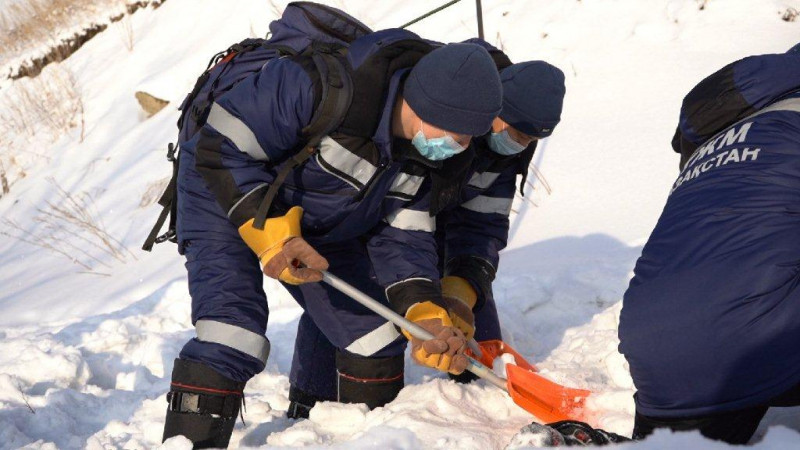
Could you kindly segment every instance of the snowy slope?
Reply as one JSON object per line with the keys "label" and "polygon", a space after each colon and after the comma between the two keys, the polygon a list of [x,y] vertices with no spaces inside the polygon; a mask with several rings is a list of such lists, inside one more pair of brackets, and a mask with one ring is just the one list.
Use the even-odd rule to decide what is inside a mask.
{"label": "snowy slope", "polygon": [[[8,76],[18,74],[19,66],[28,66],[36,59],[45,57],[52,48],[58,45],[66,45],[94,28],[106,27],[116,21],[118,26],[107,29],[111,34],[117,34],[124,42],[128,20],[124,17],[127,11],[150,4],[160,3],[147,0],[79,0],[75,1],[47,0],[0,0],[0,36],[4,45],[0,50],[0,76],[4,79]],[[0,80],[0,87],[4,84],[5,80]],[[48,14],[41,18],[40,14]]]}
{"label": "snowy slope", "polygon": [[[15,155],[25,174],[15,173],[10,193],[0,198],[0,287],[0,448],[154,448],[160,442],[169,372],[179,349],[192,335],[185,271],[173,245],[159,245],[151,255],[138,250],[158,212],[152,194],[169,174],[164,145],[175,137],[176,107],[212,54],[247,36],[262,36],[284,2],[245,0],[169,0],[157,10],[144,9],[131,16],[136,45],[129,52],[115,30],[104,31],[58,67],[73,75],[84,104],[85,137],[81,143],[78,127],[52,141],[48,136],[4,136],[3,156]],[[750,54],[784,51],[800,40],[800,23],[780,20],[786,8],[800,9],[799,0],[483,0],[486,38],[504,47],[513,60],[544,59],[562,68],[567,76],[567,96],[561,126],[540,148],[536,160],[548,183],[535,180],[530,202],[516,201],[511,243],[504,255],[495,288],[507,340],[557,382],[596,391],[589,405],[593,420],[606,429],[629,435],[633,417],[632,385],[624,360],[617,351],[616,328],[622,295],[639,252],[656,221],[677,171],[677,157],[669,147],[682,96],[699,80],[726,63]],[[456,385],[431,372],[408,365],[407,388],[387,407],[368,412],[356,405],[323,404],[313,410],[310,421],[291,422],[284,418],[293,339],[300,310],[278,284],[266,280],[271,312],[268,333],[273,349],[266,371],[248,384],[246,425],[236,424],[232,447],[332,446],[336,448],[504,448],[518,429],[534,419],[494,388],[481,384]],[[347,10],[375,28],[397,26],[432,8],[431,2],[344,0],[329,3]],[[474,35],[474,2],[464,1],[410,29],[433,39],[456,42]],[[68,192],[93,223],[120,242],[105,246],[86,229],[53,217],[58,207],[71,204],[62,192]],[[661,432],[634,448],[723,448],[698,436]],[[764,427],[758,435],[768,434],[758,448],[784,448],[800,439],[798,431]],[[171,101],[168,107],[147,120],[133,97],[141,89]],[[768,422],[800,430],[800,411],[787,409],[771,412]],[[26,81],[21,79],[0,90],[0,114],[5,114]],[[191,448],[179,437],[166,444],[170,448]],[[55,246],[49,250],[26,243],[23,239]],[[8,220],[21,225],[24,233],[10,226]]]}

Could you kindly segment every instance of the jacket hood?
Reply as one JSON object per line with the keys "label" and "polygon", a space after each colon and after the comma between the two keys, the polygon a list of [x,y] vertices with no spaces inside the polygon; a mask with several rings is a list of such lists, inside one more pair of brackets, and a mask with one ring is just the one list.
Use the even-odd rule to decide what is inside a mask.
{"label": "jacket hood", "polygon": [[772,103],[784,96],[800,89],[800,53],[795,52],[780,54],[770,54],[747,57],[727,65],[703,80],[688,93],[682,102],[677,138],[682,138],[686,145],[699,146],[725,128]]}

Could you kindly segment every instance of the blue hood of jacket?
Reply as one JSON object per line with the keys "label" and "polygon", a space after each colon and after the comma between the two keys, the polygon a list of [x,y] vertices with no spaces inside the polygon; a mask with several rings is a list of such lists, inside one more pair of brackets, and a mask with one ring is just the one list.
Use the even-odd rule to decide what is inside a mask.
{"label": "blue hood of jacket", "polygon": [[695,148],[735,122],[789,94],[800,89],[800,52],[789,52],[784,54],[768,54],[747,57],[729,64],[703,80],[688,93],[682,103],[678,128],[685,141],[693,144]]}

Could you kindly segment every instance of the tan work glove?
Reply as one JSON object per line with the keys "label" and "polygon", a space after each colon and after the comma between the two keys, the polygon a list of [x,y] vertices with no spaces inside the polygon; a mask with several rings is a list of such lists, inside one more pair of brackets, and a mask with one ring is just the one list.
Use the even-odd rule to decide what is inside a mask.
{"label": "tan work glove", "polygon": [[301,237],[300,224],[303,211],[302,207],[292,207],[284,216],[267,219],[263,230],[259,230],[253,227],[254,218],[238,228],[243,240],[257,255],[262,266],[263,273],[269,277],[291,284],[297,285],[309,282],[317,282],[322,280],[321,270],[327,270],[329,266],[327,260],[323,257]]}
{"label": "tan work glove", "polygon": [[430,301],[413,304],[406,313],[405,317],[418,325],[433,335],[434,339],[426,340],[417,339],[403,329],[403,333],[411,343],[411,356],[418,364],[454,374],[460,374],[465,370],[468,364],[467,357],[463,354],[466,347],[466,340],[462,331],[453,326],[448,311]]}
{"label": "tan work glove", "polygon": [[474,335],[475,331],[475,319],[472,310],[477,301],[477,294],[470,284],[466,279],[455,276],[445,276],[441,281],[443,299],[449,312],[452,324],[463,332],[467,340],[471,339]]}

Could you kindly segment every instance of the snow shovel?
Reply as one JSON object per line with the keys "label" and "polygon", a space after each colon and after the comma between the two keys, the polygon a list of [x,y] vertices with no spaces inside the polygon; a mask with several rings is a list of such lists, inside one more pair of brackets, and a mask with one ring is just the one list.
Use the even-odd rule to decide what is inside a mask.
{"label": "snow shovel", "polygon": [[[469,362],[467,370],[509,393],[512,399],[516,404],[546,423],[568,420],[585,421],[582,412],[585,400],[591,393],[586,390],[563,387],[526,368],[511,364],[506,365],[507,380],[498,376],[482,363],[468,356]],[[328,272],[322,271],[323,281],[398,326],[406,330],[416,338],[426,340],[434,338],[430,333],[396,313],[386,306]]]}
{"label": "snow shovel", "polygon": [[472,347],[469,349],[474,351],[470,355],[491,369],[493,367],[495,359],[503,355],[511,355],[514,360],[514,364],[529,371],[538,372],[537,368],[526,360],[513,348],[502,340],[489,340],[487,341],[482,341],[477,344],[481,351],[480,353],[476,353]]}

